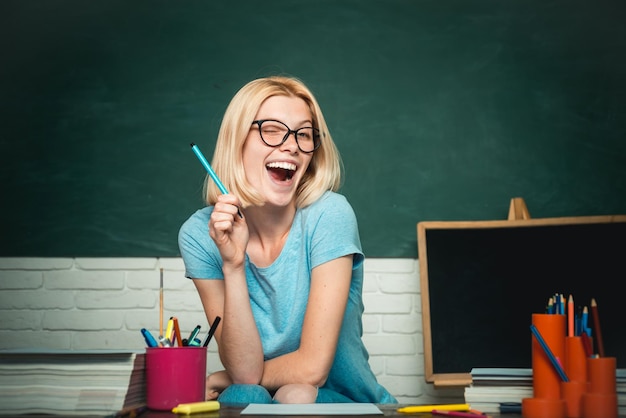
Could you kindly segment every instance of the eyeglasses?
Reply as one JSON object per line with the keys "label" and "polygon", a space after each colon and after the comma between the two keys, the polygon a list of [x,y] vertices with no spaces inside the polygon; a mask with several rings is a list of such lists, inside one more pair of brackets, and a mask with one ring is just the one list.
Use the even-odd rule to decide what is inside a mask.
{"label": "eyeglasses", "polygon": [[293,134],[299,149],[305,153],[312,153],[321,145],[321,141],[318,129],[313,127],[303,127],[292,131],[286,124],[277,120],[265,119],[267,120],[256,120],[251,123],[258,125],[259,131],[261,138],[265,144],[271,147],[277,147],[281,145]]}

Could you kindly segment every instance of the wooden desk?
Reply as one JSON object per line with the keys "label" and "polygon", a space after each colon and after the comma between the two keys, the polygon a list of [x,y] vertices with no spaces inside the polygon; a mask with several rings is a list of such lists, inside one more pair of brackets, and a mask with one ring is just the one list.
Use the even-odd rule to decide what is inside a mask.
{"label": "wooden desk", "polygon": [[[243,407],[234,407],[222,406],[219,411],[208,413],[201,413],[189,415],[178,415],[168,411],[157,411],[149,410],[144,412],[137,417],[142,418],[240,418]],[[383,412],[385,418],[389,417],[396,418],[427,418],[434,417],[430,414],[426,413],[406,414],[397,412],[397,408],[405,405],[378,405],[379,409]],[[61,415],[20,415],[19,418],[40,418],[45,417],[88,418],[98,418],[93,416]],[[317,416],[311,415],[298,415],[297,418],[357,418],[357,415],[321,415]],[[277,415],[244,415],[244,417],[261,418],[294,418],[297,416]],[[490,414],[489,416],[493,418],[523,418],[521,414],[506,413],[508,414]],[[369,418],[373,418],[380,417],[380,415],[368,415],[362,417]],[[626,418],[626,415],[619,415],[619,418]]]}
{"label": "wooden desk", "polygon": [[[234,407],[222,406],[219,411],[208,413],[188,415],[179,415],[165,411],[147,411],[140,415],[140,418],[177,418],[181,417],[198,418],[240,418],[243,407]],[[402,418],[428,418],[432,416],[428,413],[407,414],[397,412],[397,408],[407,405],[378,405],[385,417]],[[299,415],[296,417],[317,418],[344,418],[351,417],[356,418],[359,416],[353,415]],[[275,415],[244,415],[244,417],[259,418],[293,418],[297,416]],[[492,414],[488,416],[495,418],[522,418],[521,414]],[[373,418],[380,417],[380,415],[368,415],[362,417]]]}

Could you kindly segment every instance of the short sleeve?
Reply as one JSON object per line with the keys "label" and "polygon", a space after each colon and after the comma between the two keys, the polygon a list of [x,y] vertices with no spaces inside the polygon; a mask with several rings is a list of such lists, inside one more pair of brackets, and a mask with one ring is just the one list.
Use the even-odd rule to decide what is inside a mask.
{"label": "short sleeve", "polygon": [[315,267],[328,261],[350,254],[354,254],[353,268],[360,267],[363,262],[364,256],[362,251],[356,215],[352,207],[344,196],[328,191],[318,202],[311,206],[311,213],[307,215],[314,218],[311,245],[311,266]]}
{"label": "short sleeve", "polygon": [[178,238],[179,249],[185,265],[185,276],[189,278],[208,279],[223,279],[222,262],[218,249],[209,235],[208,228],[208,222],[212,211],[212,207],[208,207],[197,211],[189,218],[184,222],[179,231]]}

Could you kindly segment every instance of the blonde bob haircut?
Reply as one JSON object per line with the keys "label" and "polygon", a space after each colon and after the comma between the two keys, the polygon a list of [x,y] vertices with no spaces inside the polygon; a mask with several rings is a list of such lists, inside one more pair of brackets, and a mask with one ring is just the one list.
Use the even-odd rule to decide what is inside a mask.
{"label": "blonde bob haircut", "polygon": [[[238,195],[244,208],[248,206],[261,206],[265,203],[263,195],[247,181],[243,166],[243,147],[259,109],[266,99],[275,96],[299,97],[305,101],[311,113],[313,125],[320,130],[321,145],[313,152],[311,162],[297,189],[296,207],[304,207],[314,202],[327,190],[337,191],[342,184],[342,161],[336,145],[333,141],[318,103],[311,91],[298,78],[283,76],[271,76],[254,80],[246,84],[234,95],[225,112],[220,128],[211,164],[214,170],[229,192]],[[203,194],[208,205],[215,205],[220,191],[208,175],[205,180]]]}

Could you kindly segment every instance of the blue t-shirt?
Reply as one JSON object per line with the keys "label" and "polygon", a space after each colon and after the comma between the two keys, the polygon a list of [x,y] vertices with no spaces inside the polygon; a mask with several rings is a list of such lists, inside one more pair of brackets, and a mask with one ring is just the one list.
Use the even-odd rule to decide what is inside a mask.
{"label": "blue t-shirt", "polygon": [[[350,254],[354,255],[352,275],[348,301],[334,361],[324,387],[340,393],[357,402],[390,403],[398,402],[377,381],[368,363],[368,353],[362,341],[362,316],[364,308],[362,298],[364,256],[362,252],[356,217],[352,208],[343,195],[327,191],[319,200],[305,208],[298,209],[282,252],[269,267],[257,267],[246,257],[246,275],[252,310],[261,338],[265,358],[270,359],[296,350],[299,345],[303,321],[309,294],[312,268],[329,261]],[[223,279],[222,262],[218,249],[208,233],[208,223],[213,207],[206,207],[195,212],[182,226],[179,232],[179,246],[185,265],[185,277],[201,279]]]}

